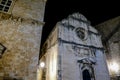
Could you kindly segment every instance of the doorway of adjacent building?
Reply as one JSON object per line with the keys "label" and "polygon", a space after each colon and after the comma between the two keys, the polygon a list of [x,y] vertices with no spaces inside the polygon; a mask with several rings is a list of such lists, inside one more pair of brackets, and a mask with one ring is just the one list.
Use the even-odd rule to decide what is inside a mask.
{"label": "doorway of adjacent building", "polygon": [[83,80],[91,80],[90,74],[88,70],[87,69],[82,72],[83,76]]}

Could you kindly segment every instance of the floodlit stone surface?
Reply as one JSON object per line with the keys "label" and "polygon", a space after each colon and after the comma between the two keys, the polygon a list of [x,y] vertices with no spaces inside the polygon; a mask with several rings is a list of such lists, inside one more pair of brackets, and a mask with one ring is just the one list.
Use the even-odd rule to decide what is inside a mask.
{"label": "floodlit stone surface", "polygon": [[37,76],[37,72],[39,56],[41,38],[42,32],[42,28],[44,24],[43,19],[44,14],[45,2],[41,0],[13,0],[15,1],[10,13],[0,13],[0,43],[4,45],[6,48],[6,50],[2,56],[2,57],[0,60],[0,80],[4,80],[2,79],[9,80],[13,79],[26,80],[36,80]]}
{"label": "floodlit stone surface", "polygon": [[14,16],[18,16],[22,18],[29,18],[34,19],[39,21],[43,21],[44,16],[45,2],[46,4],[45,0],[16,0],[15,4],[13,8],[12,13]]}
{"label": "floodlit stone surface", "polygon": [[[49,80],[83,80],[87,77],[87,78],[91,78],[91,80],[110,80],[105,57],[104,51],[101,40],[101,36],[96,29],[91,26],[89,21],[81,14],[77,13],[74,13],[67,18],[57,23],[55,27],[49,36],[44,45],[42,48],[42,55],[43,55],[40,60],[40,62],[43,61],[47,62],[46,63],[46,67],[43,69],[41,69],[41,78],[40,80],[44,79]],[[54,72],[50,70],[53,68],[57,70],[52,74],[56,73],[56,77],[55,77],[49,73],[51,73]],[[54,56],[53,55],[57,56],[57,58],[55,58],[56,61],[57,59],[57,63],[55,63],[54,64],[54,58],[49,58],[50,56]],[[87,75],[88,73],[90,77],[89,77],[85,76],[86,72],[88,72]],[[42,75],[44,72],[44,76]],[[52,46],[51,44],[52,42]],[[56,66],[53,66],[54,65]]]}
{"label": "floodlit stone surface", "polygon": [[[101,33],[102,35],[103,33],[102,38],[103,39],[106,50],[106,55],[109,69],[110,73],[110,75],[111,77],[118,76],[120,75],[120,62],[119,64],[120,60],[120,54],[119,56],[120,50],[120,16],[119,16],[115,18],[114,18],[104,22],[105,23],[102,23],[96,26],[96,27]],[[114,70],[110,68],[112,67],[113,65],[114,67]],[[115,66],[114,65],[115,64],[119,66]],[[118,68],[115,69],[115,67],[118,67]]]}

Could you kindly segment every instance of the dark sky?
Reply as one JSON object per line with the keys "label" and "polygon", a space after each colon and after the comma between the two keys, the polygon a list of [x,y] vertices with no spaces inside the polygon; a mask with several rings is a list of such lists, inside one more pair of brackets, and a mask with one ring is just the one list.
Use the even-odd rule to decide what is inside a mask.
{"label": "dark sky", "polygon": [[118,6],[115,2],[113,3],[112,1],[112,4],[109,0],[109,2],[105,2],[101,0],[100,1],[98,0],[94,1],[90,0],[48,0],[46,4],[45,13],[44,20],[45,24],[43,28],[42,39],[41,45],[42,44],[43,44],[47,37],[50,32],[53,28],[56,23],[56,22],[60,21],[65,18],[70,14],[75,13],[73,12],[78,12],[82,14],[90,21],[92,26],[94,26],[103,22],[110,19],[118,16],[119,15],[118,11],[119,13],[119,4]]}

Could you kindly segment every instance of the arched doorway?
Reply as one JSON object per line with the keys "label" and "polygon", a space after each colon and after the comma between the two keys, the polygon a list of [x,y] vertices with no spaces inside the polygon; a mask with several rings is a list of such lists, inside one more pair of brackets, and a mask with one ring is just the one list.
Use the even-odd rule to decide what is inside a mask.
{"label": "arched doorway", "polygon": [[88,70],[87,69],[82,72],[83,76],[83,80],[91,80],[90,74]]}

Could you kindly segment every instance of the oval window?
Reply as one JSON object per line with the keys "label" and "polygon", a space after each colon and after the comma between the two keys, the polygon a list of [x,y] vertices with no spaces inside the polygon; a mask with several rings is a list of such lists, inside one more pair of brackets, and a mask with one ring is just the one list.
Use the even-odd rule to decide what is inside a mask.
{"label": "oval window", "polygon": [[75,33],[76,31],[76,35],[81,39],[84,40],[85,38],[85,29],[78,27],[80,28],[76,28]]}

